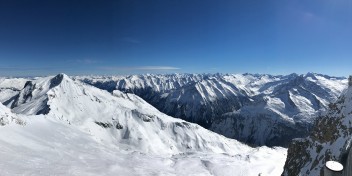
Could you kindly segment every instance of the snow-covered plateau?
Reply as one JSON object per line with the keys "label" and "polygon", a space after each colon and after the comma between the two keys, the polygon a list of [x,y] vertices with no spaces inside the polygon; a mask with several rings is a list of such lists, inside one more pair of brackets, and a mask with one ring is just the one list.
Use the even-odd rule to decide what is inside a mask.
{"label": "snow-covered plateau", "polygon": [[109,92],[83,83],[64,74],[60,74],[55,76],[25,79],[13,78],[0,78],[0,85],[0,157],[0,175],[198,175],[254,175],[281,175],[286,157],[286,149],[278,147],[273,148],[263,147],[252,148],[233,139],[229,139],[195,124],[171,117],[161,112],[134,94],[126,93],[116,90]]}

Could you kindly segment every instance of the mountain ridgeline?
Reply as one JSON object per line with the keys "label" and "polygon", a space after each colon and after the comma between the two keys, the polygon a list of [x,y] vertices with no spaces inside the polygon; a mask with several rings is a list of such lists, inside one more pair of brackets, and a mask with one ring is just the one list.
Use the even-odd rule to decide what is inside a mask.
{"label": "mountain ridgeline", "polygon": [[281,174],[287,150],[281,147],[269,148],[265,146],[253,148],[236,140],[227,138],[195,124],[176,118],[171,117],[161,112],[136,95],[115,90],[111,92],[103,90],[71,78],[64,74],[54,76],[33,78],[28,79],[6,78],[0,78],[0,132],[0,161],[4,169],[0,170],[0,175],[11,175],[41,173],[45,175],[109,175],[227,175],[256,175],[260,174],[271,175],[277,175]]}
{"label": "mountain ridgeline", "polygon": [[283,176],[310,175],[324,175],[324,166],[327,161],[332,160],[340,162],[344,165],[344,176],[348,176],[352,173],[345,173],[350,172],[351,164],[347,159],[352,159],[350,155],[352,154],[351,146],[352,138],[352,80],[350,76],[349,88],[342,93],[342,94],[335,103],[330,104],[328,110],[317,119],[312,130],[312,131],[308,137],[300,139],[295,139],[289,147],[287,159],[285,164]]}
{"label": "mountain ridgeline", "polygon": [[24,123],[15,114],[30,116],[44,115],[45,117],[59,120],[75,126],[87,133],[102,141],[115,144],[126,145],[130,148],[141,152],[173,154],[181,152],[203,151],[215,153],[245,151],[250,150],[249,147],[236,141],[228,139],[222,136],[207,130],[196,124],[193,124],[180,119],[173,118],[162,113],[137,96],[132,94],[124,93],[116,90],[111,93],[80,82],[73,80],[63,73],[56,76],[32,79],[26,82],[23,89],[22,89],[4,105],[13,109],[8,111],[1,103],[0,108],[5,109],[0,115],[0,124],[8,124],[13,121],[17,123]]}
{"label": "mountain ridgeline", "polygon": [[330,102],[334,102],[341,93],[347,86],[347,79],[340,77],[332,77],[319,74],[309,73],[304,75],[290,74],[291,75],[278,76],[254,74],[196,74],[144,75],[118,76],[105,77],[105,76],[88,76],[74,77],[77,79],[94,86],[112,92],[116,89],[126,93],[132,93],[139,96],[162,112],[174,117],[180,118],[190,122],[196,123],[204,127],[227,137],[233,138],[252,145],[287,146],[293,138],[306,137],[316,117],[327,108]]}

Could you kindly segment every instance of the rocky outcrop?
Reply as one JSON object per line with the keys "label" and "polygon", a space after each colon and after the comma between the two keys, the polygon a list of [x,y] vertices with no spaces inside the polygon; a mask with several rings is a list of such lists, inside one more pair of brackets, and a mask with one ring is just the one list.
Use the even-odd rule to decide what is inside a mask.
{"label": "rocky outcrop", "polygon": [[28,101],[32,98],[32,91],[35,89],[36,85],[31,81],[27,81],[24,86],[24,87],[16,97],[13,103],[12,105],[11,103],[11,108],[13,108],[19,105],[20,104],[26,103]]}
{"label": "rocky outcrop", "polygon": [[284,167],[284,171],[282,175],[286,176],[307,175],[323,175],[323,168],[325,163],[330,160],[338,161],[346,166],[346,161],[351,147],[352,135],[352,86],[349,87],[340,97],[335,103],[330,104],[327,112],[316,120],[311,133],[307,138],[294,140],[288,148],[288,156]]}

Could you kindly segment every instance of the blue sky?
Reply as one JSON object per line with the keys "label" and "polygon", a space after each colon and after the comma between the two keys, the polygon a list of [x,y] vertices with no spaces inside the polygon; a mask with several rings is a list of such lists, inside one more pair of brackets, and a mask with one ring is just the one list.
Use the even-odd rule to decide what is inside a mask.
{"label": "blue sky", "polygon": [[109,74],[171,73],[175,72],[200,73],[212,73],[216,72],[227,73],[258,73],[281,74],[315,72],[339,76],[346,76],[352,72],[352,0],[269,0],[265,1],[259,0],[138,0],[95,1],[85,0],[6,0],[0,2],[0,75],[22,76],[27,75],[50,75],[62,72],[72,75]]}

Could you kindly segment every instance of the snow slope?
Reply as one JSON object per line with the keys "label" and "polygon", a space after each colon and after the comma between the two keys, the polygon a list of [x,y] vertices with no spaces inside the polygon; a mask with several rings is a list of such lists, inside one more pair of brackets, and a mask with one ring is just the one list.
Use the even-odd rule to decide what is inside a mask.
{"label": "snow slope", "polygon": [[204,127],[221,134],[253,145],[286,146],[290,143],[292,138],[306,136],[311,125],[316,117],[320,112],[325,110],[329,103],[335,101],[347,84],[346,78],[332,77],[313,73],[309,73],[304,75],[299,75],[295,74],[280,76],[253,74],[193,74],[147,75],[118,76],[106,77],[101,76],[85,77],[74,77],[77,79],[105,90],[111,91],[116,89],[125,92],[133,93],[141,97],[148,102],[161,111],[169,115],[199,124]]}
{"label": "snow slope", "polygon": [[14,124],[0,127],[0,175],[107,175],[136,176],[161,175],[168,175],[173,176],[177,175],[218,176],[257,176],[260,172],[264,175],[280,175],[283,169],[283,164],[286,157],[286,149],[282,148],[276,148],[272,149],[265,147],[258,148],[236,154],[201,152],[193,152],[179,153],[171,155],[164,155],[139,152],[132,149],[127,146],[123,147],[118,145],[102,143],[94,139],[92,135],[81,130],[60,120],[45,117],[41,115],[27,117],[27,125],[21,126]]}
{"label": "snow slope", "polygon": [[[209,131],[198,125],[186,122],[180,119],[175,119],[160,112],[140,98],[134,95],[117,91],[110,93],[71,79],[63,73],[53,77],[39,78],[26,82],[24,87],[9,105],[13,112],[1,105],[1,114],[7,114],[19,116],[11,112],[19,114],[25,118],[25,126],[11,123],[0,128],[0,162],[1,174],[8,175],[22,174],[27,175],[35,174],[45,175],[49,174],[62,175],[189,175],[256,175],[260,173],[274,175],[281,174],[286,150],[282,148],[276,148],[272,149],[265,147],[254,149],[238,142]],[[268,160],[275,161],[268,164]]]}
{"label": "snow slope", "polygon": [[9,125],[7,124],[15,123],[20,125],[24,125],[25,123],[25,122],[22,118],[15,114],[11,112],[11,110],[6,107],[2,104],[0,102],[0,126]]}
{"label": "snow slope", "polygon": [[244,149],[246,146],[210,132],[200,126],[186,122],[180,119],[175,119],[160,112],[140,98],[132,94],[123,93],[119,91],[115,91],[112,95],[108,92],[99,89],[70,79],[67,75],[61,74],[54,77],[48,77],[27,82],[12,106],[12,111],[19,114],[33,115],[44,114],[77,126],[97,137],[97,139],[112,142],[117,142],[135,147],[141,151],[145,152],[162,153],[169,153],[191,151],[195,150],[200,151],[227,152]]}

